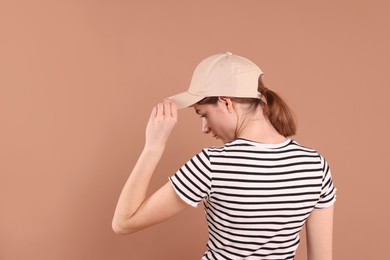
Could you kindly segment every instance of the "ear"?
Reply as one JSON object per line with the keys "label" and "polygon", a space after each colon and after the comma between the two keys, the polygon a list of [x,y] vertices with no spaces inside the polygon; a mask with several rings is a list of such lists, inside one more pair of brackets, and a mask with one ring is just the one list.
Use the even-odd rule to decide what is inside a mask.
{"label": "ear", "polygon": [[230,111],[230,113],[234,111],[235,110],[234,103],[232,99],[227,97],[218,97],[218,99],[227,109],[229,113]]}

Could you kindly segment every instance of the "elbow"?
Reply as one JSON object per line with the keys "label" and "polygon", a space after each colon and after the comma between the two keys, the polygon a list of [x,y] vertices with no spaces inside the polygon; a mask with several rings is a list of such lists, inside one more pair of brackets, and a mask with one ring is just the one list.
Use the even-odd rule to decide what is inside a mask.
{"label": "elbow", "polygon": [[120,235],[124,235],[128,234],[127,230],[122,228],[122,227],[118,225],[114,225],[113,223],[112,228],[115,234]]}
{"label": "elbow", "polygon": [[117,221],[113,221],[112,224],[112,228],[115,234],[121,235],[125,235],[130,234],[135,232],[136,231],[130,228],[126,225]]}

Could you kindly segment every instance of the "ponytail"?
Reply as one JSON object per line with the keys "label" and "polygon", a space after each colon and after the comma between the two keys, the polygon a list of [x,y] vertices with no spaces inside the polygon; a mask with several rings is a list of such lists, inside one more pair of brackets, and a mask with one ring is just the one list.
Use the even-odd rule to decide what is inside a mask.
{"label": "ponytail", "polygon": [[295,118],[293,113],[288,106],[282,99],[278,94],[273,91],[266,88],[260,75],[258,82],[258,91],[261,95],[260,104],[266,117],[278,132],[282,135],[286,137],[292,136],[296,134],[296,127]]}
{"label": "ponytail", "polygon": [[[286,137],[292,136],[296,134],[296,127],[295,118],[293,113],[288,106],[282,99],[278,94],[273,91],[266,88],[260,75],[258,82],[258,91],[261,95],[260,98],[245,98],[229,97],[240,103],[246,103],[251,104],[251,108],[255,108],[260,105],[266,118],[267,118],[275,129],[282,135]],[[217,104],[218,100],[218,96],[213,96],[211,97],[207,97],[198,102],[197,104]]]}

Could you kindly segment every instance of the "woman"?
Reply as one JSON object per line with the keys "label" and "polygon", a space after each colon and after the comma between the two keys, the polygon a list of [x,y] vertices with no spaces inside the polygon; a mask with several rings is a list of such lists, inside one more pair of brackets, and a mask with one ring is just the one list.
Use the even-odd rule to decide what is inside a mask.
{"label": "woman", "polygon": [[[288,138],[296,133],[295,123],[291,112],[283,100],[274,92],[265,87],[261,79],[263,73],[257,65],[245,58],[228,53],[211,56],[202,61],[195,70],[188,91],[171,97],[153,108],[146,130],[146,142],[143,150],[121,193],[113,219],[113,228],[116,233],[125,234],[134,232],[163,221],[190,206],[196,207],[202,200],[206,211],[209,234],[207,249],[202,259],[293,259],[299,243],[299,232],[306,223],[309,260],[332,259],[332,247],[333,205],[335,201],[335,191],[327,162],[316,151],[302,146]],[[177,120],[177,108],[191,107],[201,116],[203,133],[210,133],[225,144],[221,147],[206,148],[196,155],[170,178],[169,182],[147,199],[146,192],[153,173],[163,153],[168,138]]]}

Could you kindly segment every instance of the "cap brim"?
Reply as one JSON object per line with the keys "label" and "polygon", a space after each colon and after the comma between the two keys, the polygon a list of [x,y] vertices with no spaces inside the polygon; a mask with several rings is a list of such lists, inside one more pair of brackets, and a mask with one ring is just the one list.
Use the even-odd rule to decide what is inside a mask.
{"label": "cap brim", "polygon": [[191,94],[188,92],[183,92],[176,95],[167,98],[170,100],[171,100],[176,103],[177,108],[180,109],[181,109],[192,106],[193,105],[198,102],[204,98],[203,96],[199,96]]}

